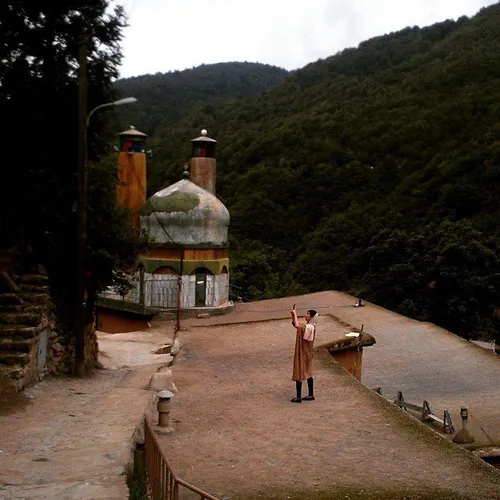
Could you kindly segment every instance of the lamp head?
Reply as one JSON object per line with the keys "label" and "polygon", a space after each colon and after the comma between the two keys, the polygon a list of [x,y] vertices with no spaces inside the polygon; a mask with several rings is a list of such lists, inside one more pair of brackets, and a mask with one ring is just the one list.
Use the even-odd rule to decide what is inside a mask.
{"label": "lamp head", "polygon": [[133,97],[127,97],[113,102],[112,104],[116,106],[133,103],[137,102],[137,98]]}

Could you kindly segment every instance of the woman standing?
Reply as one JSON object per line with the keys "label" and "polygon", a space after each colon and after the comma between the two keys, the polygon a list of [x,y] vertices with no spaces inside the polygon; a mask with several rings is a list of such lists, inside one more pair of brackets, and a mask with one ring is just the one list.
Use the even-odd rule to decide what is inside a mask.
{"label": "woman standing", "polygon": [[[296,339],[293,366],[293,374],[292,378],[296,383],[296,388],[297,396],[290,401],[296,403],[301,403],[302,400],[307,401],[315,400],[313,386],[313,369],[312,365],[313,353],[313,344],[316,332],[316,324],[319,316],[317,311],[313,309],[308,310],[305,315],[305,325],[299,323],[295,307],[291,310],[292,324],[296,329]],[[302,398],[302,382],[307,379],[308,389],[308,395]]]}

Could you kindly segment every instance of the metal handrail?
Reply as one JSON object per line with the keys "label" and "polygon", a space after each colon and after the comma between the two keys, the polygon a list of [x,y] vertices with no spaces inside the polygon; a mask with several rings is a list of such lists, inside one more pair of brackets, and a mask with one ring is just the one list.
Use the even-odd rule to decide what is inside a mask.
{"label": "metal handrail", "polygon": [[145,416],[145,457],[148,492],[151,498],[155,500],[179,500],[179,485],[199,495],[201,500],[219,500],[218,498],[179,478],[174,472],[171,466],[162,451],[159,441],[147,416]]}
{"label": "metal handrail", "polygon": [[[443,432],[451,434],[455,432],[452,420],[448,409],[444,409],[443,415],[443,419],[438,418],[431,409],[428,401],[424,399],[422,406],[415,405],[404,400],[402,392],[398,390],[397,398],[392,402],[400,408],[406,411],[409,409],[421,413],[421,419],[423,422],[430,420],[437,422],[443,425]],[[381,390],[377,392],[381,395]]]}

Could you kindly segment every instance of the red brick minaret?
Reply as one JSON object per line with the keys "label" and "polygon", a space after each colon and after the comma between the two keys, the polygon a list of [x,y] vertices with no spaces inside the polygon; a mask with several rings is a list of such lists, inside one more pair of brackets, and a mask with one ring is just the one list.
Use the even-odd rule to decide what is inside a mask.
{"label": "red brick minaret", "polygon": [[140,210],[146,199],[146,155],[144,151],[144,143],[147,136],[133,127],[120,133],[120,150],[118,160],[118,201],[120,205],[129,208],[133,215],[133,222],[138,235],[140,231]]}
{"label": "red brick minaret", "polygon": [[192,182],[214,195],[216,191],[216,165],[215,152],[216,140],[207,137],[207,132],[204,128],[201,132],[201,136],[191,141],[193,145],[192,156],[189,163],[190,179]]}

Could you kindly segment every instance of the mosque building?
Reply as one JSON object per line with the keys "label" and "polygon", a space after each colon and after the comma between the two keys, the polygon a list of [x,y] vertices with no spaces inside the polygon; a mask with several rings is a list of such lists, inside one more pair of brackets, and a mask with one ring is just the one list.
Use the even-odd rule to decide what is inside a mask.
{"label": "mosque building", "polygon": [[202,130],[201,136],[192,140],[192,155],[183,179],[162,189],[146,200],[146,155],[144,150],[145,135],[133,128],[120,134],[120,149],[118,161],[118,201],[131,210],[136,231],[146,231],[150,240],[149,248],[139,256],[131,290],[123,297],[111,289],[101,295],[101,305],[137,312],[148,312],[179,308],[186,310],[214,310],[229,307],[229,276],[228,231],[230,219],[228,210],[216,196],[216,164],[215,153],[216,141],[208,137],[206,130]]}

